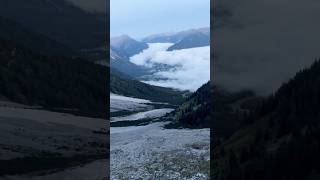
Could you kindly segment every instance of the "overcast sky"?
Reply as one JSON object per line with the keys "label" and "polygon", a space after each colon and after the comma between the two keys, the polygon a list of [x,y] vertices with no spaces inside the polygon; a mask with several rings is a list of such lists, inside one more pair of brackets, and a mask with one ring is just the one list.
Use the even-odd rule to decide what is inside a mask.
{"label": "overcast sky", "polygon": [[222,1],[217,1],[218,7],[228,11],[229,16],[225,17],[223,25],[215,30],[215,39],[216,45],[214,51],[216,57],[213,58],[212,69],[212,80],[230,90],[253,89],[258,93],[266,95],[273,92],[279,88],[282,83],[287,81],[291,78],[301,69],[309,66],[315,59],[320,57],[320,38],[319,34],[320,30],[320,25],[319,21],[320,13],[320,1],[316,0],[307,0],[303,1],[299,0],[226,0]]}
{"label": "overcast sky", "polygon": [[116,36],[124,34],[127,34],[135,38],[141,38],[147,35],[157,33],[178,31],[192,28],[207,27],[210,25],[210,0],[110,0],[111,36]]}

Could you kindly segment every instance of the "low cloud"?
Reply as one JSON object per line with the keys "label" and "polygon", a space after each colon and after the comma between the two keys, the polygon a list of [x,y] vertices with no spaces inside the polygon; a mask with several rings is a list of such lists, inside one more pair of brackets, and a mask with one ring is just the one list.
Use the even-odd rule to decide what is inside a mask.
{"label": "low cloud", "polygon": [[155,67],[155,65],[160,64],[168,65],[172,67],[167,69],[158,71],[154,73],[154,77],[160,78],[163,80],[156,80],[144,81],[147,83],[160,86],[176,88],[182,90],[187,90],[194,91],[198,89],[202,85],[209,81],[210,77],[210,46],[203,47],[186,49],[171,51],[167,51],[165,50],[173,44],[167,43],[153,43],[149,44],[149,48],[141,53],[130,58],[130,61],[138,65],[142,65],[148,67]]}
{"label": "low cloud", "polygon": [[215,34],[215,39],[214,56],[212,66],[212,78],[214,82],[231,90],[235,91],[243,89],[254,89],[258,94],[265,95],[272,93],[280,87],[282,83],[287,81],[294,76],[296,72],[309,66],[315,59],[320,57],[320,38],[319,34],[320,30],[320,25],[317,18],[320,17],[320,1],[314,0],[307,0],[302,2],[298,0],[271,0],[267,1],[245,0],[227,0],[217,2],[217,8],[222,7],[228,11],[229,15],[224,18],[223,26],[220,26],[214,30]]}

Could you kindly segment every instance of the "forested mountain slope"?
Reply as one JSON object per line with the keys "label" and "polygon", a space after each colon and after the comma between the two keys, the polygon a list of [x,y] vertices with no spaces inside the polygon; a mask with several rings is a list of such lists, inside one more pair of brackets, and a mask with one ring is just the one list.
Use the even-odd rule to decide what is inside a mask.
{"label": "forested mountain slope", "polygon": [[210,81],[209,81],[188,97],[184,103],[178,108],[174,111],[172,115],[177,126],[187,127],[192,128],[212,128],[215,135],[219,136],[221,138],[225,138],[231,135],[240,125],[244,119],[249,113],[251,110],[253,108],[247,105],[248,102],[255,102],[259,101],[259,98],[255,96],[254,92],[245,90],[237,92],[229,92],[215,85],[212,85]]}
{"label": "forested mountain slope", "polygon": [[304,180],[319,179],[320,175],[320,108],[320,62],[316,61],[312,66],[297,73],[295,77],[288,82],[283,84],[276,93],[265,100],[254,111],[247,119],[246,123],[241,126],[230,138],[215,147],[215,165],[212,170],[216,180],[271,180],[281,180],[285,179],[296,180]]}
{"label": "forested mountain slope", "polygon": [[43,35],[42,34],[31,31],[20,24],[16,22],[6,18],[0,16],[0,38],[1,38],[16,42],[25,48],[27,48],[39,53],[43,54],[52,55],[61,55],[70,56],[75,55],[75,51],[74,51],[68,47],[63,44]]}
{"label": "forested mountain slope", "polygon": [[160,102],[173,104],[175,105],[179,104],[183,102],[184,98],[183,94],[187,92],[183,92],[169,88],[154,86],[135,80],[131,79],[122,78],[114,74],[110,74],[110,92],[126,96],[139,98],[146,99],[156,102]]}
{"label": "forested mountain slope", "polygon": [[108,91],[106,83],[108,75],[108,68],[79,59],[73,59],[55,56],[47,56],[38,54],[23,48],[11,41],[0,39],[0,81],[1,87],[0,92],[1,96],[9,100],[25,104],[42,106],[47,109],[73,109],[78,113],[94,116],[105,117],[106,115]]}
{"label": "forested mountain slope", "polygon": [[107,15],[103,14],[87,12],[71,3],[65,0],[32,0],[28,1],[22,0],[0,0],[0,16],[1,16],[21,24],[32,32],[36,32],[42,34],[75,50],[96,48],[104,45],[107,35]]}
{"label": "forested mountain slope", "polygon": [[185,102],[184,102],[175,110],[171,116],[173,116],[174,122],[176,125],[186,127],[195,128],[199,128],[210,127],[210,122],[211,114],[211,101],[210,97],[211,97],[210,93],[211,89],[210,82],[208,82],[187,98]]}

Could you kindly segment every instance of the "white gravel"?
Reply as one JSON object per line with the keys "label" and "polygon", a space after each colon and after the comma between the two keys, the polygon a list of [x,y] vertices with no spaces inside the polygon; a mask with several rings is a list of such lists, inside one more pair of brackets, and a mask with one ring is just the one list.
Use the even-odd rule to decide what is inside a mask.
{"label": "white gravel", "polygon": [[162,108],[164,109],[156,109],[148,111],[136,113],[128,116],[116,117],[111,117],[111,122],[124,121],[133,121],[141,119],[150,118],[156,118],[161,117],[167,114],[168,113],[172,112],[175,109],[166,108]]}
{"label": "white gravel", "polygon": [[[200,180],[209,179],[210,149],[210,129],[164,129],[163,127],[167,122],[156,122],[144,126],[110,127],[110,161],[111,179],[115,180],[120,179],[171,179]],[[144,110],[144,112],[134,113],[130,115],[121,117],[112,117],[110,122],[129,121],[133,121],[148,118],[158,118],[174,110],[173,109],[162,109]],[[147,101],[143,100],[127,98],[119,95],[110,95],[115,98],[111,102],[111,107],[116,107],[112,103],[116,102],[118,109],[129,110],[136,108]]]}
{"label": "white gravel", "polygon": [[[190,175],[189,179],[192,179],[192,176],[196,176],[202,170],[196,169],[202,165],[199,163],[205,163],[210,161],[210,129],[204,129],[191,130],[187,129],[165,129],[161,127],[166,123],[155,123],[144,126],[134,127],[111,127],[111,151],[111,179],[117,179],[128,178],[137,179],[141,178],[145,179],[154,178],[161,178],[172,179],[176,176],[180,178],[186,178]],[[180,164],[173,165],[169,168],[164,166],[173,162],[171,161],[181,161]],[[199,179],[207,179],[208,173],[205,177]],[[157,172],[157,169],[162,171]],[[185,169],[181,171],[184,167]]]}
{"label": "white gravel", "polygon": [[130,97],[127,97],[111,93],[110,94],[110,112],[115,112],[124,110],[131,111],[137,111],[146,109],[152,107],[149,105],[147,105],[147,103],[151,103],[151,101],[143,99],[134,98]]}

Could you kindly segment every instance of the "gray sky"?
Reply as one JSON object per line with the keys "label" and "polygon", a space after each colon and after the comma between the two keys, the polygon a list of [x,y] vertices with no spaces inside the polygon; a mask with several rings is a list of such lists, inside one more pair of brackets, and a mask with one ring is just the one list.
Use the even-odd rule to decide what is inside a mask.
{"label": "gray sky", "polygon": [[265,95],[275,91],[283,82],[287,81],[294,76],[296,72],[305,67],[308,67],[315,59],[320,57],[320,38],[319,34],[320,30],[320,25],[319,21],[320,13],[320,1],[312,0],[307,0],[303,1],[297,0],[270,0],[266,1],[260,0],[226,0],[222,1],[217,1],[218,7],[226,9],[230,12],[231,16],[224,19],[224,26],[220,27],[215,30],[216,45],[214,52],[217,57],[213,59],[212,68],[212,79],[217,83],[231,90],[252,89],[261,94]]}
{"label": "gray sky", "polygon": [[111,36],[116,36],[126,34],[136,38],[141,38],[147,35],[156,33],[171,32],[201,27],[208,27],[210,24],[210,0],[111,0],[110,14],[111,22]]}

